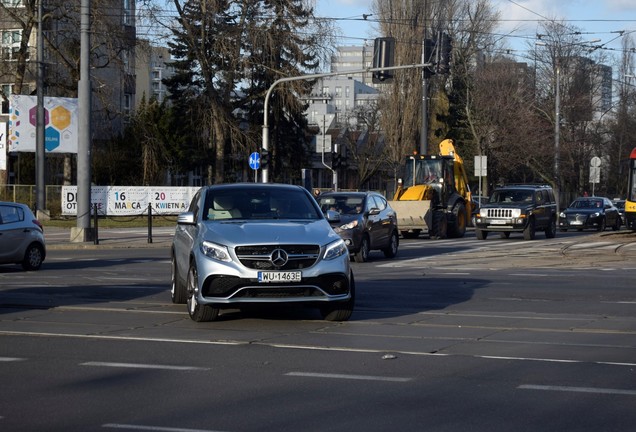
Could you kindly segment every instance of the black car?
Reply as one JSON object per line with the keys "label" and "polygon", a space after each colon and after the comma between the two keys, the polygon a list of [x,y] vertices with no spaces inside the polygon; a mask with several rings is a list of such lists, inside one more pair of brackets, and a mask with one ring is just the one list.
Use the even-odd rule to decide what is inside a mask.
{"label": "black car", "polygon": [[388,259],[396,256],[398,249],[399,241],[396,212],[390,207],[385,197],[376,192],[328,192],[320,195],[317,199],[322,210],[326,215],[333,229],[339,234],[346,244],[355,261],[360,263],[367,261],[371,250],[381,250]]}
{"label": "black car", "polygon": [[513,184],[498,187],[493,192],[487,202],[482,204],[474,220],[476,237],[480,240],[485,240],[490,232],[496,232],[507,239],[512,233],[522,233],[525,240],[534,240],[536,231],[544,231],[546,238],[554,238],[556,233],[556,202],[553,189],[548,185],[522,184]]}
{"label": "black car", "polygon": [[575,229],[579,231],[586,229],[595,229],[599,231],[604,231],[609,225],[614,230],[619,230],[621,226],[622,222],[619,210],[616,208],[608,198],[600,197],[579,197],[572,202],[569,207],[560,213],[559,224],[560,231],[566,231],[569,229]]}

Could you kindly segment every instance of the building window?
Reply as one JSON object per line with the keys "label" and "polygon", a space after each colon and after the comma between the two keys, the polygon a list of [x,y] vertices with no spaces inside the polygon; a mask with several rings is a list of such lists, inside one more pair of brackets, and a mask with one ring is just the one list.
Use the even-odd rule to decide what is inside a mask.
{"label": "building window", "polygon": [[123,113],[125,116],[129,116],[131,112],[132,102],[132,94],[126,93],[124,95],[123,109]]}
{"label": "building window", "polygon": [[133,19],[134,17],[134,4],[133,0],[124,0],[123,5],[123,24],[126,25],[134,25]]}
{"label": "building window", "polygon": [[9,98],[12,93],[12,89],[13,85],[11,84],[2,84],[1,86],[0,84],[1,94],[0,96],[1,100],[1,114],[9,114]]}
{"label": "building window", "polygon": [[2,4],[6,7],[22,7],[23,5],[21,0],[2,0]]}
{"label": "building window", "polygon": [[129,49],[125,49],[121,51],[121,58],[124,72],[129,74],[133,74],[132,66],[130,61],[131,55]]}
{"label": "building window", "polygon": [[346,86],[345,89],[345,95],[348,99],[350,96],[351,89],[350,86]]}
{"label": "building window", "polygon": [[325,95],[329,95],[330,91],[329,87],[327,86],[323,86],[322,91],[322,95],[327,96]]}
{"label": "building window", "polygon": [[335,89],[335,97],[342,97],[342,87],[340,86],[336,86]]}
{"label": "building window", "polygon": [[12,60],[16,59],[20,48],[21,34],[21,30],[3,30],[2,33],[2,60]]}

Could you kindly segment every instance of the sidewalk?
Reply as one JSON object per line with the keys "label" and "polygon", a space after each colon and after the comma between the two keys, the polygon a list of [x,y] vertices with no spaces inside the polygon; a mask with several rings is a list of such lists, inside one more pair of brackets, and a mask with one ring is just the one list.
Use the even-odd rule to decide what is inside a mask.
{"label": "sidewalk", "polygon": [[82,242],[73,242],[71,239],[71,228],[45,227],[44,232],[48,250],[72,249],[124,248],[170,248],[175,227],[159,227],[153,228],[149,238],[148,228],[98,228],[98,241]]}

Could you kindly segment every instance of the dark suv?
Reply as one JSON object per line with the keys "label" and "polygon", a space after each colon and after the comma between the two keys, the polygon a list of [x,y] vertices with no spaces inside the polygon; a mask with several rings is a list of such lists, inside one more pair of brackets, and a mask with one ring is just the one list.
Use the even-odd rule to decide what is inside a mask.
{"label": "dark suv", "polygon": [[545,231],[546,238],[554,238],[556,234],[557,208],[554,193],[551,187],[546,185],[537,185],[523,184],[521,185],[509,185],[497,188],[491,195],[489,200],[481,206],[479,213],[475,216],[475,229],[477,238],[483,240],[487,238],[489,232],[499,232],[504,237],[508,238],[511,232],[518,232],[523,234],[525,240],[534,240],[536,231]]}

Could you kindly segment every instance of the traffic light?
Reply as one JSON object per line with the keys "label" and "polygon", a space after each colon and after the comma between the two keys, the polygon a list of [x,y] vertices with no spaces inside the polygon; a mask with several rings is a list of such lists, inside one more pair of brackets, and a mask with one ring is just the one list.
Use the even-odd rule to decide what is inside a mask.
{"label": "traffic light", "polygon": [[346,153],[340,156],[340,167],[345,168],[349,167],[348,166],[348,158]]}
{"label": "traffic light", "polygon": [[260,158],[260,165],[261,169],[267,169],[270,163],[270,155],[269,151],[265,149],[261,149]]}
{"label": "traffic light", "polygon": [[446,74],[450,73],[450,65],[452,58],[452,40],[449,35],[439,32],[438,37],[436,43],[436,72],[440,74]]}
{"label": "traffic light", "polygon": [[340,167],[341,165],[341,157],[339,153],[333,152],[332,153],[332,169],[335,169]]}
{"label": "traffic light", "polygon": [[[385,37],[381,38],[376,38],[374,44],[373,59],[372,68],[382,68],[395,66],[394,65],[395,39],[391,37]],[[372,74],[372,82],[378,84],[391,82],[393,78],[393,71],[374,71]]]}

